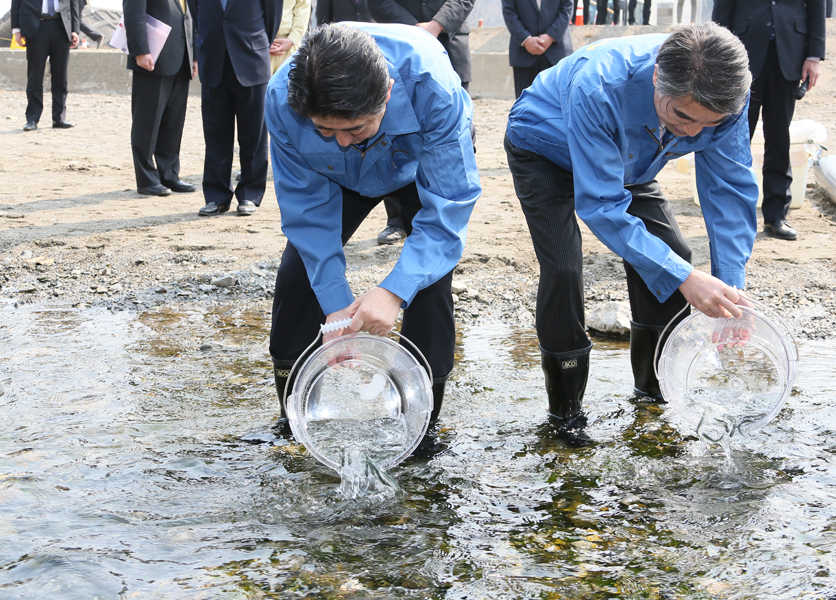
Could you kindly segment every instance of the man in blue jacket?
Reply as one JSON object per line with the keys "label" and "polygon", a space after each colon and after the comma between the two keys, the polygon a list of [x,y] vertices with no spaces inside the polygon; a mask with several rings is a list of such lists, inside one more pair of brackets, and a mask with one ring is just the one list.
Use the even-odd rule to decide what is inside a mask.
{"label": "man in blue jacket", "polygon": [[[470,133],[472,106],[441,45],[430,35],[412,26],[352,23],[323,25],[308,33],[293,59],[281,66],[267,88],[266,110],[276,191],[287,243],[278,271],[274,298],[270,347],[279,398],[283,395],[290,367],[315,336],[321,323],[351,318],[351,325],[326,337],[359,330],[381,335],[389,332],[403,307],[402,334],[414,342],[428,360],[433,373],[434,422],[440,410],[446,378],[452,368],[455,337],[451,286],[453,269],[461,257],[467,222],[481,190]],[[396,265],[379,285],[356,297],[346,279],[344,245],[382,197],[396,196],[405,210],[408,235]]]}
{"label": "man in blue jacket", "polygon": [[[653,366],[654,351],[662,328],[689,303],[711,317],[740,317],[745,270],[755,237],[757,188],[751,168],[747,115],[748,93],[751,80],[745,47],[727,30],[712,23],[682,27],[669,36],[662,34],[619,38],[587,45],[540,75],[511,108],[505,144],[517,194],[525,214],[540,266],[536,321],[551,417],[559,436],[571,445],[588,444],[582,402],[587,380],[591,345],[584,326],[581,236],[574,211],[608,248],[623,258],[632,312],[631,356],[636,392],[661,401]],[[669,160],[695,152],[698,191],[710,242],[711,275],[691,267],[690,251],[655,177]]]}

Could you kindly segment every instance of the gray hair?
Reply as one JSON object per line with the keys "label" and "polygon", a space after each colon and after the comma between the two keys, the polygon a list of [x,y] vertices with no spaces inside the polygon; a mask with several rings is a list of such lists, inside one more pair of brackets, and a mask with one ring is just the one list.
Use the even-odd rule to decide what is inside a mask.
{"label": "gray hair", "polygon": [[656,88],[662,95],[674,97],[688,96],[707,109],[720,114],[736,114],[742,109],[752,82],[747,52],[741,41],[727,29],[714,23],[709,23],[685,25],[674,30],[660,48],[657,58],[657,73]]}

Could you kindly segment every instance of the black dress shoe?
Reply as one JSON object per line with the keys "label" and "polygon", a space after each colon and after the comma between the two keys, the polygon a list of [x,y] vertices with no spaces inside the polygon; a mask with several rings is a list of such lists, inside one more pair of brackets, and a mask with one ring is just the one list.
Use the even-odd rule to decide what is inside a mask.
{"label": "black dress shoe", "polygon": [[784,240],[793,241],[797,239],[797,233],[786,221],[782,220],[775,223],[764,222],[764,231],[767,236]]}
{"label": "black dress shoe", "polygon": [[23,131],[32,131],[37,129],[37,123],[34,121],[27,121],[23,128]]}
{"label": "black dress shoe", "polygon": [[239,216],[249,216],[253,214],[256,210],[256,205],[251,201],[245,200],[238,203],[237,212]]}
{"label": "black dress shoe", "polygon": [[199,209],[198,216],[208,216],[219,215],[228,211],[229,209],[229,204],[221,205],[214,202],[209,202]]}
{"label": "black dress shoe", "polygon": [[387,245],[396,243],[406,238],[407,234],[403,228],[395,226],[388,226],[377,235],[377,245]]}
{"label": "black dress shoe", "polygon": [[64,129],[72,128],[73,126],[74,125],[65,121],[55,121],[52,125],[53,128]]}
{"label": "black dress shoe", "polygon": [[181,193],[190,193],[196,191],[196,186],[182,180],[178,180],[174,181],[162,181],[162,184],[169,188],[174,192]]}
{"label": "black dress shoe", "polygon": [[142,195],[157,196],[167,196],[171,193],[169,189],[161,184],[155,184],[155,185],[144,187],[138,188],[138,193]]}

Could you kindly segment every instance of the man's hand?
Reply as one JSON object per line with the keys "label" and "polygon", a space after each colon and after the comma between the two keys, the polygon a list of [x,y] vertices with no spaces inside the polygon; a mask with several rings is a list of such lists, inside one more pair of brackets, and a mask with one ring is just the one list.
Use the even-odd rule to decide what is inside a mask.
{"label": "man's hand", "polygon": [[153,71],[155,67],[154,61],[151,54],[145,54],[141,55],[137,55],[135,59],[138,66],[143,69],[147,71]]}
{"label": "man's hand", "polygon": [[292,42],[287,38],[276,38],[272,43],[269,48],[269,55],[280,55],[285,53],[289,51],[292,47]]}
{"label": "man's hand", "polygon": [[694,269],[685,281],[678,288],[690,304],[708,316],[718,318],[738,318],[743,314],[737,304],[745,305],[745,300],[739,291],[707,273]]}
{"label": "man's hand", "polygon": [[820,61],[812,60],[809,59],[804,61],[802,69],[801,81],[808,80],[808,90],[813,88],[816,84],[820,74]]}
{"label": "man's hand", "polygon": [[20,46],[25,47],[26,45],[26,39],[25,37],[21,35],[20,31],[16,31],[13,35],[15,42]]}
{"label": "man's hand", "polygon": [[536,37],[540,42],[543,48],[544,53],[549,47],[553,44],[555,40],[547,33],[543,33]]}
{"label": "man's hand", "polygon": [[71,36],[71,43],[70,48],[75,48],[77,47],[79,43],[79,38],[80,40],[78,33],[72,31]]}
{"label": "man's hand", "polygon": [[420,22],[415,25],[431,33],[434,37],[438,37],[443,31],[443,27],[436,21],[432,20],[427,22]]}
{"label": "man's hand", "polygon": [[192,78],[196,78],[198,74],[198,63],[197,61],[193,61],[192,72]]}
{"label": "man's hand", "polygon": [[539,37],[530,36],[523,41],[523,46],[528,53],[532,55],[538,56],[543,54],[546,50],[542,42]]}
{"label": "man's hand", "polygon": [[386,289],[379,287],[375,287],[359,298],[348,308],[352,311],[353,319],[349,329],[353,331],[366,331],[375,335],[386,335],[392,328],[401,308],[402,299]]}

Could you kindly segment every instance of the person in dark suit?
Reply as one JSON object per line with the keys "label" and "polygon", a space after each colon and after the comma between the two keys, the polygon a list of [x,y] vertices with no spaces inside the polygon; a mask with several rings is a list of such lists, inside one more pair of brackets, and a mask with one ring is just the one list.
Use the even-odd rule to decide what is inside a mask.
{"label": "person in dark suit", "polygon": [[762,209],[765,233],[772,237],[787,240],[795,240],[798,233],[785,221],[791,201],[791,188],[792,178],[789,154],[789,127],[795,107],[795,94],[800,82],[807,81],[809,88],[815,87],[820,71],[819,61],[825,58],[825,0],[774,0],[770,2],[758,0],[716,0],[712,17],[715,22],[728,28],[742,40],[748,52],[753,81],[748,115],[751,137],[754,132],[762,109],[763,113],[764,152],[762,193],[763,197]]}
{"label": "person in dark suit", "polygon": [[[131,104],[132,112],[131,145],[138,192],[143,195],[167,196],[171,190],[178,192],[194,192],[196,187],[181,180],[179,175],[180,165],[179,155],[186,112],[189,82],[196,72],[196,63],[194,59],[194,34],[191,9],[187,0],[123,0],[123,11],[129,54],[127,67],[133,71]],[[156,62],[150,53],[146,23],[147,14],[170,26],[170,32]]]}
{"label": "person in dark suit", "polygon": [[[375,21],[383,23],[399,23],[417,26],[427,31],[437,38],[446,50],[453,68],[461,81],[462,88],[469,93],[469,84],[471,80],[471,61],[469,43],[469,27],[464,23],[474,6],[474,0],[368,0],[369,11]],[[387,225],[377,236],[377,244],[393,244],[406,238],[407,230],[400,204],[394,198],[388,197],[383,200],[387,215]],[[472,128],[472,135],[475,140],[475,130]]]}
{"label": "person in dark suit", "polygon": [[317,0],[315,13],[317,24],[335,23],[342,21],[367,22],[372,21],[367,4],[366,0]]}
{"label": "person in dark suit", "polygon": [[561,59],[572,52],[572,43],[568,29],[574,9],[574,0],[502,0],[503,17],[511,35],[509,45],[509,62],[513,69],[516,98],[533,82],[539,72],[555,64]]}
{"label": "person in dark suit", "polygon": [[241,174],[234,193],[238,203],[237,212],[243,216],[252,215],[260,204],[265,191],[268,165],[267,154],[267,132],[264,120],[264,98],[271,71],[269,48],[276,35],[281,19],[283,0],[196,0],[194,5],[197,24],[197,41],[205,151],[203,186],[205,205],[198,211],[201,216],[217,215],[228,211],[233,194],[231,179],[235,129],[237,124],[240,154]]}
{"label": "person in dark suit", "polygon": [[12,0],[10,22],[15,42],[26,47],[27,69],[27,101],[25,131],[36,130],[43,110],[43,82],[46,60],[50,59],[53,128],[63,128],[73,127],[65,120],[68,76],[69,49],[77,47],[79,39],[79,9],[78,0]]}

